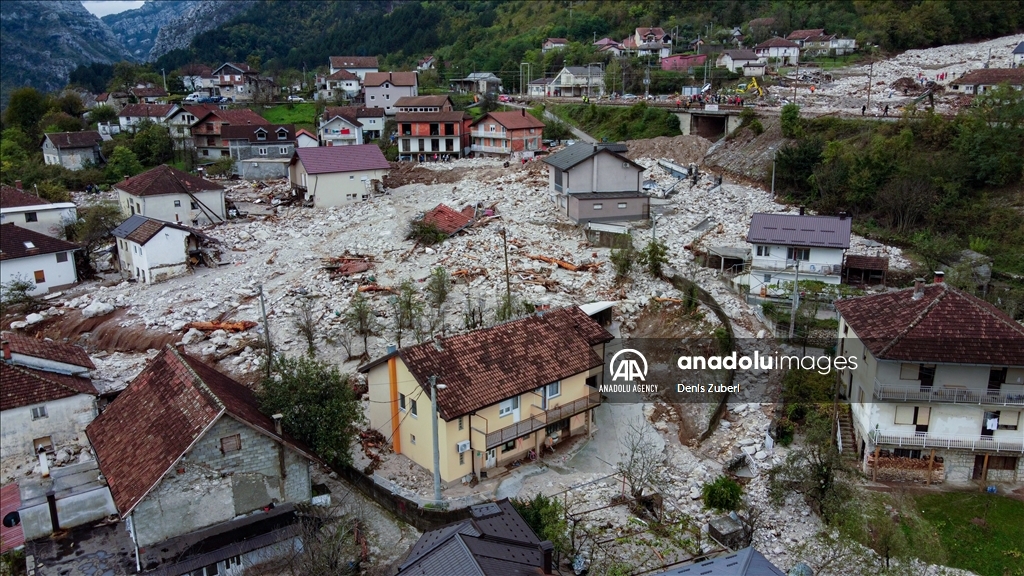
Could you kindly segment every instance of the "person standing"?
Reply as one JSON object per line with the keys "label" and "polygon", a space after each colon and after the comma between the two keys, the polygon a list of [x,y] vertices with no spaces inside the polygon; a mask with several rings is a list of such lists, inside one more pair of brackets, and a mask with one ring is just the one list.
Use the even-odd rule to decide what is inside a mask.
{"label": "person standing", "polygon": [[884,108],[883,115],[881,116],[885,117],[888,117],[889,106],[887,104]]}
{"label": "person standing", "polygon": [[863,117],[866,113],[866,105],[862,105],[862,115]]}

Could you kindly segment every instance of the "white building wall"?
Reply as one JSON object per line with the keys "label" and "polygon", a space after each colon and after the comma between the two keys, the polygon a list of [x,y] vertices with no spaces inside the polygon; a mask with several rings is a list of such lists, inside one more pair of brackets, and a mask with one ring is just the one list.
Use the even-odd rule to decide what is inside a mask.
{"label": "white building wall", "polygon": [[[792,282],[797,278],[793,268],[786,270],[786,265],[792,265],[794,261],[787,261],[788,247],[779,245],[767,245],[770,255],[757,256],[758,244],[752,244],[752,253],[751,272],[748,277],[751,290],[757,292],[763,287],[774,290],[783,290],[786,282]],[[844,250],[839,248],[828,248],[810,247],[808,260],[799,261],[800,279],[821,281],[830,284],[839,284],[841,280],[841,269],[843,261]],[[766,275],[770,277],[766,283],[765,279]]]}
{"label": "white building wall", "polygon": [[391,116],[397,113],[398,109],[394,106],[399,98],[418,95],[418,88],[415,86],[392,86],[390,82],[386,82],[381,85],[376,87],[364,86],[365,106],[371,108],[384,108],[386,115]]}
{"label": "white building wall", "polygon": [[[133,259],[142,275],[140,279],[148,283],[158,282],[184,274],[188,271],[187,262],[187,240],[189,233],[173,228],[166,227],[144,245],[128,241],[129,251],[137,255]],[[134,277],[134,267],[131,271]]]}
{"label": "white building wall", "polygon": [[[51,290],[70,285],[77,281],[77,277],[73,252],[62,252],[58,253],[44,254],[0,261],[0,281],[6,283],[20,277],[36,283],[36,287],[29,294],[36,295],[43,294]],[[35,276],[35,271],[42,271],[44,276],[44,282],[35,282]],[[57,262],[57,254],[63,254],[68,257],[65,262]]]}
{"label": "white building wall", "polygon": [[[0,210],[0,224],[11,222],[20,227],[53,237],[58,237],[61,228],[65,222],[77,220],[77,210],[73,203],[69,203],[42,204],[38,206],[30,206],[7,208]],[[36,221],[32,222],[27,221],[27,215],[34,214]]]}
{"label": "white building wall", "polygon": [[368,194],[363,177],[372,180],[381,180],[389,172],[385,170],[369,170],[363,171],[328,174],[316,174],[307,176],[307,197],[313,196],[315,207],[322,208],[351,204],[363,201],[363,197]]}
{"label": "white building wall", "polygon": [[[192,195],[202,204],[195,209],[191,207],[193,200],[188,194],[168,194],[152,196],[133,196],[122,190],[118,190],[118,200],[123,212],[127,216],[138,213],[151,218],[168,222],[181,222],[187,225],[192,224],[192,220],[198,220],[198,225],[205,225],[222,222],[226,215],[224,195],[224,191],[220,190],[196,192]],[[217,217],[211,219],[208,214],[211,210]],[[176,200],[180,205],[175,206]]]}
{"label": "white building wall", "polygon": [[[359,145],[363,143],[363,128],[351,124],[339,118],[335,118],[320,127],[319,131],[319,135],[325,146]],[[343,129],[348,129],[350,133],[346,134],[342,133]]]}
{"label": "white building wall", "polygon": [[[76,445],[87,440],[84,433],[85,428],[97,415],[95,397],[87,394],[78,394],[67,398],[6,410],[0,413],[0,448],[5,458],[19,456],[28,458],[34,455],[33,440],[50,437],[54,449],[69,445]],[[45,406],[47,417],[32,419],[32,408]]]}

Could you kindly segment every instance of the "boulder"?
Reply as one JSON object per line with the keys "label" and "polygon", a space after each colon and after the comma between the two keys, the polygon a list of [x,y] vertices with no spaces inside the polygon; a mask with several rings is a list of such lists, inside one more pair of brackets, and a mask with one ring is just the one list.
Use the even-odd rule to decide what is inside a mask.
{"label": "boulder", "polygon": [[103,316],[109,314],[114,311],[115,307],[113,305],[99,301],[94,301],[81,311],[84,317],[89,318]]}
{"label": "boulder", "polygon": [[26,316],[25,321],[28,325],[32,325],[37,324],[45,320],[45,318],[43,315],[36,313],[31,313]]}

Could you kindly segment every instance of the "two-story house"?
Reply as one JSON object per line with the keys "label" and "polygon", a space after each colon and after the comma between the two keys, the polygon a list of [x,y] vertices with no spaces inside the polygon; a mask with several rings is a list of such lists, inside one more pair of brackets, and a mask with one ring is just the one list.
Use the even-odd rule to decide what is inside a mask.
{"label": "two-story house", "polygon": [[662,58],[670,56],[672,51],[672,37],[659,27],[638,27],[632,36],[625,39],[622,43],[623,51],[640,56],[655,56]]}
{"label": "two-story house", "polygon": [[417,71],[424,71],[434,69],[436,64],[436,58],[432,55],[428,55],[418,61],[417,66]]}
{"label": "two-story house", "polygon": [[445,484],[485,477],[512,461],[541,456],[543,449],[574,434],[589,433],[593,422],[592,411],[600,402],[598,390],[603,374],[604,345],[614,337],[577,307],[568,307],[456,336],[398,350],[358,368],[367,375],[370,400],[370,425],[392,441],[392,449],[433,473],[433,422],[431,418],[431,394],[436,383],[440,477]]}
{"label": "two-story house", "polygon": [[215,160],[221,157],[231,156],[227,141],[223,139],[221,133],[223,126],[269,125],[268,121],[248,108],[227,110],[212,109],[198,116],[191,129],[196,150],[201,161]]}
{"label": "two-story house", "polygon": [[995,68],[973,70],[968,72],[959,78],[950,82],[950,88],[955,91],[966,94],[981,94],[996,87],[1001,84],[1007,84],[1018,91],[1024,88],[1024,68],[1001,69]]}
{"label": "two-story house", "polygon": [[33,459],[43,452],[52,456],[56,450],[66,446],[79,446],[84,439],[85,428],[97,415],[96,399],[98,392],[91,382],[90,371],[96,368],[85,350],[77,346],[33,338],[5,331],[0,337],[3,353],[0,381],[0,444],[5,459]]}
{"label": "two-story house", "polygon": [[464,78],[452,80],[451,85],[452,89],[462,93],[474,92],[480,94],[491,94],[501,91],[502,81],[500,77],[491,72],[473,72]]}
{"label": "two-story house", "polygon": [[382,108],[388,116],[392,116],[398,111],[395,105],[401,97],[418,96],[418,75],[414,72],[370,72],[365,74],[363,82],[364,100],[365,106],[371,108]]}
{"label": "two-story house", "polygon": [[137,104],[130,104],[123,107],[118,114],[119,124],[120,130],[134,132],[136,126],[145,121],[151,122],[160,125],[167,126],[169,118],[177,111],[178,106],[174,104],[151,104],[139,103]]}
{"label": "two-story house", "polygon": [[216,79],[216,85],[220,96],[228,98],[235,102],[251,102],[257,95],[258,91],[262,88],[261,81],[257,72],[244,63],[238,63],[226,62],[213,71],[213,75]]}
{"label": "two-story house", "polygon": [[317,120],[318,140],[322,146],[362,145],[365,141],[379,138],[386,118],[384,109],[353,106],[343,106],[341,107],[327,107]]}
{"label": "two-story house", "polygon": [[155,283],[186,274],[192,269],[189,258],[194,257],[199,261],[204,261],[201,251],[203,244],[217,242],[211,238],[195,230],[176,223],[162,221],[135,214],[115,228],[110,234],[116,239],[117,257],[122,276],[146,283]]}
{"label": "two-story house", "polygon": [[195,225],[205,225],[222,222],[225,218],[225,191],[221,185],[166,165],[161,165],[141,174],[127,178],[112,187],[118,195],[118,202],[126,218],[136,214],[167,222],[183,222]]}
{"label": "two-story house", "polygon": [[753,49],[756,55],[766,63],[773,64],[794,66],[799,64],[800,47],[797,43],[778,37],[773,37],[757,45]]}
{"label": "two-story house", "polygon": [[743,72],[744,65],[760,63],[760,59],[753,50],[732,49],[723,51],[716,62],[716,66],[726,68],[731,72]]}
{"label": "two-story house", "polygon": [[797,44],[800,48],[804,48],[806,43],[810,40],[825,35],[825,29],[799,29],[791,32],[786,38],[788,40]]}
{"label": "two-story house", "polygon": [[490,112],[480,117],[471,124],[472,152],[484,156],[503,156],[532,157],[533,152],[542,148],[542,135],[545,124],[524,110],[516,112]]}
{"label": "two-story house", "polygon": [[427,112],[449,112],[453,110],[453,103],[448,95],[427,95],[423,96],[402,97],[394,104],[398,112],[412,113]]}
{"label": "two-story house", "polygon": [[399,155],[401,159],[414,160],[431,160],[435,154],[447,154],[458,158],[468,153],[470,142],[470,130],[471,116],[462,111],[445,111],[443,112],[399,112],[396,116],[398,132]]}
{"label": "two-story house", "polygon": [[749,267],[749,273],[736,279],[739,284],[748,284],[752,292],[766,293],[785,291],[784,283],[802,280],[815,280],[830,284],[840,284],[844,252],[850,247],[851,227],[851,218],[843,214],[836,216],[821,216],[805,215],[801,207],[801,214],[779,214],[753,213],[746,240],[752,245],[752,260]]}
{"label": "two-story house", "polygon": [[16,225],[12,222],[0,224],[0,282],[5,284],[18,280],[31,282],[35,285],[27,291],[31,295],[38,295],[69,286],[78,281],[74,252],[81,248],[72,243],[25,228]]}
{"label": "two-story house", "polygon": [[368,200],[375,190],[381,190],[383,179],[389,172],[390,165],[378,146],[373,144],[362,145],[297,148],[289,165],[289,178],[292,188],[300,193],[305,200],[310,201],[318,208],[334,207]]}
{"label": "two-story house", "polygon": [[549,189],[555,202],[563,213],[577,223],[639,220],[649,218],[649,206],[650,198],[641,191],[644,168],[625,156],[626,144],[595,144],[578,142],[545,158],[549,174]]}
{"label": "two-story house", "polygon": [[122,108],[130,103],[130,95],[124,92],[105,92],[98,94],[95,100],[96,106],[109,106],[115,110],[120,111]]}
{"label": "two-story house", "polygon": [[552,50],[563,50],[568,47],[569,41],[565,38],[548,37],[542,44],[542,53],[546,53]]}
{"label": "two-story house", "polygon": [[287,177],[287,167],[295,148],[295,130],[292,124],[281,125],[267,124],[268,125],[222,126],[221,137],[227,142],[230,156],[235,161],[234,173],[245,179],[274,179]]}
{"label": "two-story house", "polygon": [[160,103],[161,99],[167,98],[168,94],[162,87],[157,87],[149,85],[151,86],[137,86],[129,90],[129,93],[136,98],[139,102],[144,103],[153,104]]}
{"label": "two-story house", "polygon": [[587,66],[566,66],[556,76],[551,86],[555,96],[571,97],[594,96],[603,95],[605,90],[604,72],[601,66],[592,64]]}
{"label": "two-story house", "polygon": [[0,224],[11,223],[38,233],[58,238],[66,225],[77,220],[77,210],[75,204],[71,202],[52,203],[46,200],[22,191],[20,179],[14,187],[0,184]]}
{"label": "two-story house", "polygon": [[[266,552],[288,553],[298,549],[289,544],[282,550],[274,545],[282,541],[294,541],[295,531],[255,530],[255,521],[271,518],[294,505],[311,502],[310,467],[318,460],[306,447],[283,430],[280,421],[260,412],[255,395],[245,386],[192,357],[169,346],[159,353],[113,402],[88,427],[86,431],[115,504],[142,565],[180,562],[167,574],[240,574],[252,562],[254,546],[232,546],[231,534],[246,525],[250,530],[246,537],[259,542],[258,548]],[[188,554],[165,554],[160,550],[188,550],[165,544],[189,535],[193,543],[211,539],[204,550],[190,549],[193,562],[180,563]]]}
{"label": "two-story house", "polygon": [[352,100],[358,97],[361,89],[361,84],[360,77],[353,73],[345,69],[341,69],[333,73],[318,79],[317,99],[322,100],[330,100],[343,99]]}
{"label": "two-story house", "polygon": [[192,131],[192,126],[202,117],[212,110],[220,110],[219,105],[208,103],[203,104],[179,106],[167,119],[167,125],[175,147],[181,149],[195,147]]}
{"label": "two-story house", "polygon": [[1024,326],[987,302],[945,284],[938,272],[934,284],[927,285],[919,278],[913,288],[864,297],[839,300],[834,304],[839,315],[839,356],[853,357],[859,365],[840,371],[840,389],[850,401],[857,450],[865,472],[886,478],[893,468],[905,468],[891,458],[924,459],[917,472],[927,471],[926,483],[939,480],[1021,483],[1024,479],[1024,361]]}
{"label": "two-story house", "polygon": [[103,161],[100,146],[102,139],[98,131],[83,131],[79,132],[45,133],[42,145],[44,162],[49,165],[60,165],[70,170],[80,170],[89,166],[99,166]]}
{"label": "two-story house", "polygon": [[333,74],[341,70],[345,70],[357,76],[361,83],[365,78],[366,74],[379,72],[379,65],[377,56],[331,56],[329,59],[329,73]]}

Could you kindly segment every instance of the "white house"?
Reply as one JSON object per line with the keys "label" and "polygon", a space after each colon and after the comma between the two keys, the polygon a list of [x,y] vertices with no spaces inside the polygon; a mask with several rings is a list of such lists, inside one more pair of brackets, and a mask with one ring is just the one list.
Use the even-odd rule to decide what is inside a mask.
{"label": "white house", "polygon": [[0,224],[7,223],[13,223],[17,226],[50,236],[57,237],[64,225],[77,219],[77,212],[75,204],[71,202],[52,203],[46,200],[27,193],[20,189],[21,182],[17,180],[16,187],[0,185]]}
{"label": "white house", "polygon": [[563,38],[548,37],[542,44],[542,53],[546,53],[552,50],[563,50],[569,46],[569,40]]}
{"label": "white house", "polygon": [[434,56],[428,55],[421,59],[417,64],[417,70],[422,71],[429,70],[435,68],[435,60]]}
{"label": "white house", "polygon": [[355,116],[355,112],[347,107],[328,107],[320,117],[318,124],[318,140],[324,146],[363,145],[363,124]]}
{"label": "white house", "polygon": [[96,397],[98,392],[91,382],[88,372],[96,367],[81,347],[4,332],[0,337],[2,341],[3,359],[0,365],[0,446],[5,459],[21,457],[31,459],[42,451],[50,455],[63,446],[78,446],[85,439],[84,430],[97,414]]}
{"label": "white house", "polygon": [[178,106],[174,104],[141,104],[130,104],[121,109],[119,113],[119,123],[121,131],[133,131],[138,124],[144,121],[148,121],[165,126],[167,126],[170,118],[177,111]]}
{"label": "white house", "polygon": [[166,165],[162,165],[141,174],[127,178],[114,185],[122,211],[126,217],[138,214],[166,222],[183,222],[199,225],[224,222],[225,216],[225,192],[222,186],[197,176],[191,175]]}
{"label": "white house", "polygon": [[77,273],[73,253],[80,248],[75,244],[21,227],[10,222],[0,225],[0,282],[7,283],[16,280],[26,280],[34,283],[35,287],[29,290],[30,294],[37,295],[71,285],[77,281]]}
{"label": "white house", "polygon": [[319,142],[317,136],[304,129],[299,129],[296,133],[296,147],[300,148],[315,147],[319,146]]}
{"label": "white house", "polygon": [[663,58],[670,56],[672,51],[672,37],[659,27],[637,27],[633,35],[625,39],[622,43],[623,51],[641,56],[651,55]]}
{"label": "white house", "polygon": [[112,231],[115,238],[119,262],[122,275],[147,283],[154,283],[186,274],[190,270],[189,259],[190,255],[199,253],[201,246],[204,242],[213,240],[199,232],[177,224],[157,220],[135,214]]}
{"label": "white house", "polygon": [[1006,84],[1018,90],[1024,88],[1024,68],[1016,68],[1004,69],[990,68],[970,71],[959,78],[951,82],[950,86],[952,90],[966,94],[981,94],[996,87],[1001,84]]}
{"label": "white house", "polygon": [[755,54],[765,62],[770,64],[791,65],[795,66],[799,63],[800,47],[797,43],[779,37],[775,37],[767,40],[754,47]]}
{"label": "white house", "polygon": [[389,171],[390,165],[378,146],[370,144],[348,146],[304,148],[297,149],[289,167],[290,181],[293,188],[299,191],[318,208],[337,206],[368,200],[373,191],[382,187],[383,178]]}
{"label": "white house", "polygon": [[379,72],[379,66],[377,56],[331,56],[329,59],[329,73],[333,74],[341,70],[346,70],[356,75],[361,83],[365,78],[366,74]]}
{"label": "white house", "polygon": [[317,99],[324,100],[332,100],[338,98],[353,99],[359,94],[361,87],[361,80],[359,76],[345,69],[341,69],[329,75],[318,79],[318,89],[316,95]]}
{"label": "white house", "polygon": [[725,67],[731,72],[740,72],[745,65],[761,62],[753,50],[736,50],[727,50],[723,51],[716,62],[716,67]]}
{"label": "white house", "polygon": [[926,285],[918,278],[913,288],[864,297],[839,300],[835,303],[839,318],[837,357],[853,358],[858,366],[840,370],[840,391],[850,400],[855,447],[864,471],[879,479],[906,480],[909,468],[894,458],[922,460],[912,473],[916,481],[977,481],[984,485],[993,482],[1024,483],[1024,327],[990,304],[945,284],[938,272],[934,284]]}
{"label": "white house", "polygon": [[605,89],[603,69],[597,65],[587,66],[566,66],[556,76],[551,85],[553,95],[564,96],[596,96],[603,95]]}
{"label": "white house", "polygon": [[102,163],[103,159],[100,149],[102,139],[98,131],[80,131],[80,132],[46,133],[43,142],[42,147],[44,162],[49,165],[60,165],[70,170],[80,170],[89,166],[98,166]]}
{"label": "white house", "polygon": [[851,219],[846,216],[817,216],[807,215],[754,213],[752,217],[746,241],[752,245],[752,260],[748,274],[736,278],[735,283],[749,285],[751,292],[777,292],[785,289],[784,283],[799,280],[816,280],[831,284],[840,284],[844,252],[850,247]]}
{"label": "white house", "polygon": [[1024,42],[1021,42],[1016,46],[1012,52],[1012,63],[1013,67],[1018,67],[1024,64]]}
{"label": "white house", "polygon": [[364,99],[366,107],[373,108],[383,108],[388,116],[394,115],[397,111],[396,104],[399,99],[406,96],[418,96],[418,75],[414,72],[376,72],[366,74],[364,78]]}
{"label": "white house", "polygon": [[533,98],[552,96],[552,89],[554,78],[539,78],[529,82],[528,95]]}

